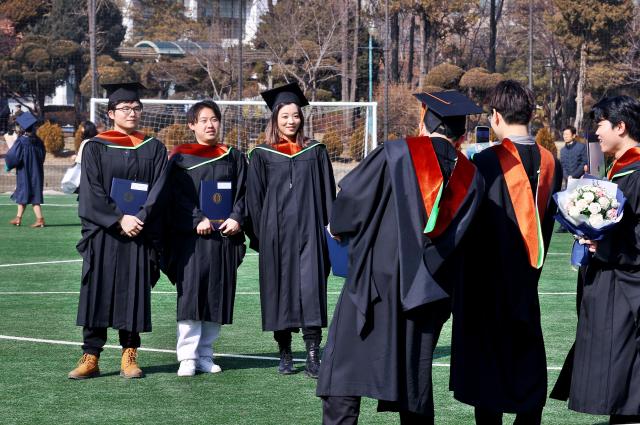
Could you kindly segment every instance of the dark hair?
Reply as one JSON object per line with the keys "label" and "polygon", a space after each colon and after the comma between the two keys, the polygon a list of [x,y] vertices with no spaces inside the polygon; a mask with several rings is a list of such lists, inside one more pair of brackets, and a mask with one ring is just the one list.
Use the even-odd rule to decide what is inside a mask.
{"label": "dark hair", "polygon": [[206,108],[211,109],[219,122],[221,119],[221,112],[219,106],[212,100],[205,100],[196,103],[190,107],[187,112],[186,117],[187,123],[195,124],[202,109]]}
{"label": "dark hair", "polygon": [[466,116],[457,116],[443,119],[441,124],[435,131],[439,132],[445,136],[453,141],[455,141],[466,133]]}
{"label": "dark hair", "polygon": [[90,139],[98,134],[97,129],[95,125],[92,121],[85,121],[81,123],[82,129],[83,129],[82,140]]}
{"label": "dark hair", "polygon": [[[272,116],[267,125],[265,132],[265,142],[271,145],[279,143],[281,136],[278,127],[278,114],[282,107],[286,106],[289,104],[281,103],[276,106],[272,112]],[[301,108],[298,104],[290,103],[296,105],[297,110],[300,117],[300,123],[296,135],[296,142],[299,146],[304,147],[306,143],[304,135],[304,116]]]}
{"label": "dark hair", "polygon": [[535,107],[535,99],[532,91],[517,81],[513,80],[504,80],[497,84],[496,86],[489,94],[486,102],[491,110],[495,110],[500,113],[507,124],[513,124],[528,125],[533,115]]}
{"label": "dark hair", "polygon": [[570,130],[572,134],[572,135],[576,135],[577,131],[575,127],[570,125],[569,125],[564,128],[563,127],[563,132],[567,130]]}
{"label": "dark hair", "polygon": [[606,120],[610,121],[613,127],[623,122],[625,123],[626,130],[630,137],[636,142],[640,141],[640,102],[631,97],[623,95],[624,96],[606,97],[597,102],[592,108],[591,117],[595,123]]}

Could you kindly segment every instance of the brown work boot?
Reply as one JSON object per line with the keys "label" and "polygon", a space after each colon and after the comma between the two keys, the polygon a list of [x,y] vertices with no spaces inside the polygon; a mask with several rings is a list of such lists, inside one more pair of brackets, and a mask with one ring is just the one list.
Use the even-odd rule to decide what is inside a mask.
{"label": "brown work boot", "polygon": [[126,378],[140,378],[144,376],[143,371],[139,367],[137,363],[137,348],[127,348],[123,349],[122,356],[121,365],[120,376]]}
{"label": "brown work boot", "polygon": [[84,353],[78,363],[77,367],[68,374],[68,378],[71,379],[81,380],[99,376],[100,372],[98,364],[98,358],[96,355]]}

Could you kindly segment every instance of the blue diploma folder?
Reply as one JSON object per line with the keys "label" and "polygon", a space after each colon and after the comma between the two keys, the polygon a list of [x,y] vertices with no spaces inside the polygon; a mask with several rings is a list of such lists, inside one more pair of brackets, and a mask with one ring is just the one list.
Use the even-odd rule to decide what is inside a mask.
{"label": "blue diploma folder", "polygon": [[201,181],[200,190],[200,208],[204,215],[210,220],[214,230],[219,230],[220,225],[229,217],[232,211],[233,202],[232,183],[221,181]]}
{"label": "blue diploma folder", "polygon": [[348,273],[348,240],[344,239],[340,242],[332,238],[327,230],[325,228],[328,249],[333,275],[346,278]]}
{"label": "blue diploma folder", "polygon": [[113,177],[112,181],[110,195],[111,199],[115,202],[122,213],[129,215],[134,215],[138,213],[147,200],[148,192],[148,184],[143,182],[138,182],[130,180],[117,178]]}

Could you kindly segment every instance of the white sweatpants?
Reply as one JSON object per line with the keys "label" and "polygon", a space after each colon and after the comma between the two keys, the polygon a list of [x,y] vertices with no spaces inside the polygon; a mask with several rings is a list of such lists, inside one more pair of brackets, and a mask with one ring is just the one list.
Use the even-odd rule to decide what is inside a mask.
{"label": "white sweatpants", "polygon": [[177,357],[178,361],[187,360],[196,360],[200,357],[213,357],[213,342],[218,338],[221,326],[219,323],[203,321],[186,320],[177,322]]}

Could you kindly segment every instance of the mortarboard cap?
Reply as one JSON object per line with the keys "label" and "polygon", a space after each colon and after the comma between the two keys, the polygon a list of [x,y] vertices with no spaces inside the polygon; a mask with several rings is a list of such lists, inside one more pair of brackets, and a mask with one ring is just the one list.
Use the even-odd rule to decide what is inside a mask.
{"label": "mortarboard cap", "polygon": [[309,105],[310,104],[297,83],[292,83],[260,93],[270,110],[274,110],[279,104],[285,104],[294,103],[302,107]]}
{"label": "mortarboard cap", "polygon": [[433,93],[417,93],[413,95],[422,102],[423,107],[422,114],[424,125],[429,132],[433,132],[439,127],[444,124],[452,130],[464,135],[464,129],[467,115],[472,115],[482,113],[482,108],[475,104],[471,99],[459,92],[453,90]]}
{"label": "mortarboard cap", "polygon": [[107,96],[110,102],[112,102],[116,104],[122,102],[129,102],[136,101],[140,102],[139,91],[146,88],[139,82],[130,82],[128,83],[116,83],[104,84],[100,85],[107,91]]}
{"label": "mortarboard cap", "polygon": [[37,122],[37,120],[29,111],[25,111],[15,119],[16,123],[24,130],[26,131],[31,127]]}

